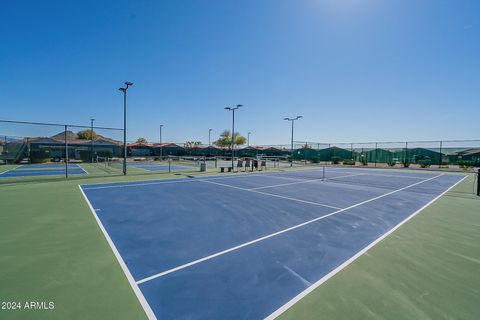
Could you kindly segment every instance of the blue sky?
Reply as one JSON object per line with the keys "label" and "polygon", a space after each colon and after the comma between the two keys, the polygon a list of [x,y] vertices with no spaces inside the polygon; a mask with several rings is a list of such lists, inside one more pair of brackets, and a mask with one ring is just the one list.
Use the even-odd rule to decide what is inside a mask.
{"label": "blue sky", "polygon": [[0,13],[2,36],[0,43],[0,119],[87,124],[93,115],[98,125],[120,127],[122,123],[122,98],[117,89],[126,80],[136,83],[129,91],[129,140],[142,136],[152,141],[158,140],[158,124],[164,124],[164,140],[179,142],[190,140],[207,141],[209,127],[216,137],[221,130],[230,128],[231,114],[223,109],[227,105],[244,104],[245,108],[237,112],[237,129],[244,134],[252,130],[251,144],[288,144],[290,137],[289,124],[281,119],[287,116],[304,115],[296,127],[296,140],[335,142],[480,138],[480,1],[408,0],[300,0],[118,1],[3,1]]}

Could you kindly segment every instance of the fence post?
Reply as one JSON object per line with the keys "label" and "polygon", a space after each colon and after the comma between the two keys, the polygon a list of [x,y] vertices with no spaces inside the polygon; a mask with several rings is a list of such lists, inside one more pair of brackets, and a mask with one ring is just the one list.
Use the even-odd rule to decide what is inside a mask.
{"label": "fence post", "polygon": [[67,180],[68,178],[68,145],[67,134],[67,130],[68,128],[66,124],[64,127],[64,137],[65,143],[64,141],[65,149],[65,159],[64,157],[65,165],[65,176]]}
{"label": "fence post", "polygon": [[[333,146],[330,150],[330,162],[333,162],[333,160],[332,160],[335,156],[335,149],[333,149]],[[330,149],[330,144],[328,146]]]}
{"label": "fence post", "polygon": [[378,151],[378,142],[376,142],[375,145],[375,157],[374,166],[377,167]]}
{"label": "fence post", "polygon": [[404,163],[407,163],[407,159],[408,155],[407,156],[408,148],[408,142],[405,142],[405,150],[404,159]]}
{"label": "fence post", "polygon": [[442,152],[442,141],[440,141],[440,145],[439,154],[440,158],[439,165],[441,168],[442,164],[443,157]]}
{"label": "fence post", "polygon": [[478,169],[477,176],[477,196],[480,196],[480,169]]}

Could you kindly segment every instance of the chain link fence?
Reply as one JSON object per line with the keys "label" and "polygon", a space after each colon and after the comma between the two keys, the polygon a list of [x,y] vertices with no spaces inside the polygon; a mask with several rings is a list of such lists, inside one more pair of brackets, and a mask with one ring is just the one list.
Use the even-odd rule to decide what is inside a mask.
{"label": "chain link fence", "polygon": [[225,147],[188,142],[182,143],[148,143],[144,141],[127,141],[126,146],[123,141],[123,129],[106,127],[12,121],[0,120],[0,184],[19,181],[123,175],[125,171],[130,175],[165,173],[184,175],[200,171],[203,162],[207,168],[217,168],[222,165],[228,165],[231,160],[262,159],[270,167],[291,166],[300,166],[313,164],[383,167],[438,168],[451,170],[480,167],[480,140],[409,141],[405,142],[330,143],[295,141],[293,151],[290,144],[275,145],[235,146],[233,153],[229,146]]}
{"label": "chain link fence", "polygon": [[480,167],[480,140],[444,140],[442,141],[422,141],[388,142],[346,143],[333,143],[329,144],[323,143],[296,141],[294,145],[293,160],[302,160],[317,163],[321,162],[333,164],[356,165],[388,167],[422,167],[453,168],[476,167]]}
{"label": "chain link fence", "polygon": [[[171,144],[165,145],[141,146],[141,144],[129,143],[125,146],[123,139],[123,129],[106,127],[64,124],[42,123],[0,120],[0,183],[7,183],[29,181],[44,181],[64,179],[77,179],[89,177],[121,176],[125,174],[131,175],[152,174],[185,174],[200,171],[200,160],[187,156],[183,148],[178,148]],[[127,154],[125,158],[125,149]]]}

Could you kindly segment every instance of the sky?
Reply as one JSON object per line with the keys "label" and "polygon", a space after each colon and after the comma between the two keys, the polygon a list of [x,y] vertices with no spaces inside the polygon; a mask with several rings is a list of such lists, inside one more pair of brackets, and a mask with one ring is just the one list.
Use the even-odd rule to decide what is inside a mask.
{"label": "sky", "polygon": [[[208,141],[208,129],[212,128],[212,141],[222,130],[231,128],[231,113],[223,109],[227,106],[244,105],[236,114],[236,130],[245,135],[251,131],[251,144],[288,144],[290,140],[290,124],[282,118],[300,115],[304,117],[295,124],[295,141],[346,142],[463,139],[480,139],[480,1],[470,0],[200,0],[33,1],[2,1],[0,13],[0,119],[89,125],[92,116],[98,126],[123,127],[123,99],[118,89],[126,80],[135,83],[128,91],[128,140],[144,137],[153,142],[159,141],[159,125],[164,124],[163,141],[180,142],[191,140]],[[23,134],[8,132],[13,128],[0,125],[0,134]]]}

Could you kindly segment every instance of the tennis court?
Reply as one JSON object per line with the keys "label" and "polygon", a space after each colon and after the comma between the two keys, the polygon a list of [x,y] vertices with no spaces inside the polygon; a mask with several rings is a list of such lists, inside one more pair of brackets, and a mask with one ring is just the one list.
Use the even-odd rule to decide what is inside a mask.
{"label": "tennis court", "polygon": [[[66,168],[66,164],[34,164],[20,165],[16,167],[11,170],[5,171],[0,173],[0,178],[25,177],[48,176],[65,175]],[[87,174],[87,172],[77,164],[68,164],[67,169],[69,175],[78,175]]]}
{"label": "tennis court", "polygon": [[464,175],[407,171],[388,171],[369,169],[329,168],[302,170],[183,179],[84,185],[80,187],[94,215],[147,314],[150,318],[169,319],[181,318],[198,319],[218,319],[239,318],[258,319],[277,316],[310,291],[318,286],[399,226],[465,178]]}
{"label": "tennis court", "polygon": [[146,171],[173,171],[192,170],[192,166],[186,165],[176,164],[172,164],[167,162],[165,163],[149,161],[150,162],[130,162],[126,164],[130,167],[132,167],[142,169]]}

